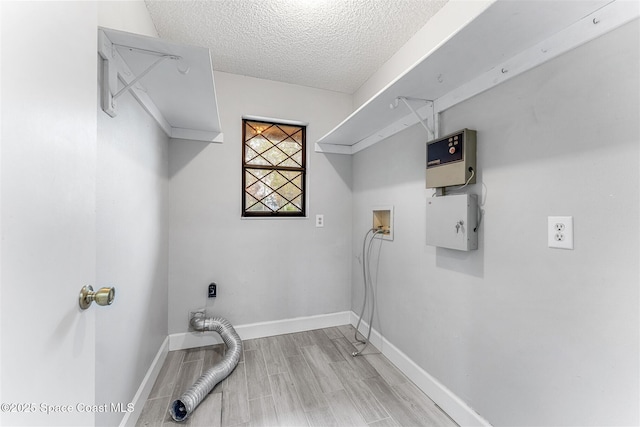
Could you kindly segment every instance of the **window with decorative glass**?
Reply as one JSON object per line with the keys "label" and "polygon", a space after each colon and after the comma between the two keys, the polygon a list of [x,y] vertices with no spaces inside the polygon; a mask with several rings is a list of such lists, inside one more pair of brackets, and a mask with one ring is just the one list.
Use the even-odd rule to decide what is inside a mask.
{"label": "window with decorative glass", "polygon": [[243,182],[242,215],[246,217],[294,217],[305,216],[305,150],[306,126],[243,119],[243,161],[242,165]]}

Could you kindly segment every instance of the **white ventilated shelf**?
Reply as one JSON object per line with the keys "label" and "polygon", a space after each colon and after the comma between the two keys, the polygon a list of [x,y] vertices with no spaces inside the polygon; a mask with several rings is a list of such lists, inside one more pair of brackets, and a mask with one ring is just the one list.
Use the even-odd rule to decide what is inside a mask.
{"label": "white ventilated shelf", "polygon": [[128,89],[132,94],[170,137],[211,142],[223,142],[223,136],[219,116],[210,54],[209,49],[168,42],[164,40],[105,28],[98,28],[99,43],[98,51],[102,59],[103,75],[102,80],[103,86],[102,90],[103,110],[113,117],[117,114],[118,93],[137,78],[143,76]]}
{"label": "white ventilated shelf", "polygon": [[640,16],[638,5],[635,1],[616,0],[562,1],[546,2],[524,0],[518,1],[498,0],[470,22],[456,31],[413,66],[373,97],[317,142],[315,148],[317,152],[344,154],[353,154],[417,123],[418,119],[401,103],[396,109],[389,109],[397,97],[410,97],[434,100],[434,105],[414,101],[414,109],[433,126],[433,109],[438,113],[448,108],[620,26]]}

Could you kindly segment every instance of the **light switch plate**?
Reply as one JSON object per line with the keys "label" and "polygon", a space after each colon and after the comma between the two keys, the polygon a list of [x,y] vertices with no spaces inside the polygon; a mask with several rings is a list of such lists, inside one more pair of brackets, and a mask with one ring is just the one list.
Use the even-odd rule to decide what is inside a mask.
{"label": "light switch plate", "polygon": [[551,248],[570,249],[570,250],[574,249],[573,240],[573,216],[548,216],[548,246]]}

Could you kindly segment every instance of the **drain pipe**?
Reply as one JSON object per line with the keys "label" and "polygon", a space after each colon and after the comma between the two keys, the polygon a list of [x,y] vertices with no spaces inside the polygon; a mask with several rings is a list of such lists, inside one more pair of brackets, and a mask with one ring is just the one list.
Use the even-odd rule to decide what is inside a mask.
{"label": "drain pipe", "polygon": [[227,348],[224,356],[219,362],[209,369],[177,400],[172,403],[169,411],[172,417],[176,421],[184,421],[195,409],[216,385],[227,377],[236,367],[240,359],[242,348],[241,339],[228,320],[221,317],[214,317],[206,318],[203,312],[196,312],[190,320],[190,324],[196,331],[215,331],[221,336]]}

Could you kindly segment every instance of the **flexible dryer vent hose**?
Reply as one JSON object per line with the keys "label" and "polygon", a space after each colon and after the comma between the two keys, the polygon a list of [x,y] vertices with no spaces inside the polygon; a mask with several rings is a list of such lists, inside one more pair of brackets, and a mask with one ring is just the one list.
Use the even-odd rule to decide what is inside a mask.
{"label": "flexible dryer vent hose", "polygon": [[214,387],[218,383],[226,378],[235,368],[240,360],[242,348],[241,340],[239,336],[232,326],[229,321],[221,317],[216,317],[206,318],[203,313],[195,313],[190,322],[191,326],[198,331],[215,331],[221,336],[227,348],[224,357],[216,364],[205,372],[179,399],[174,401],[170,407],[170,414],[175,421],[183,421],[188,417],[209,393]]}

